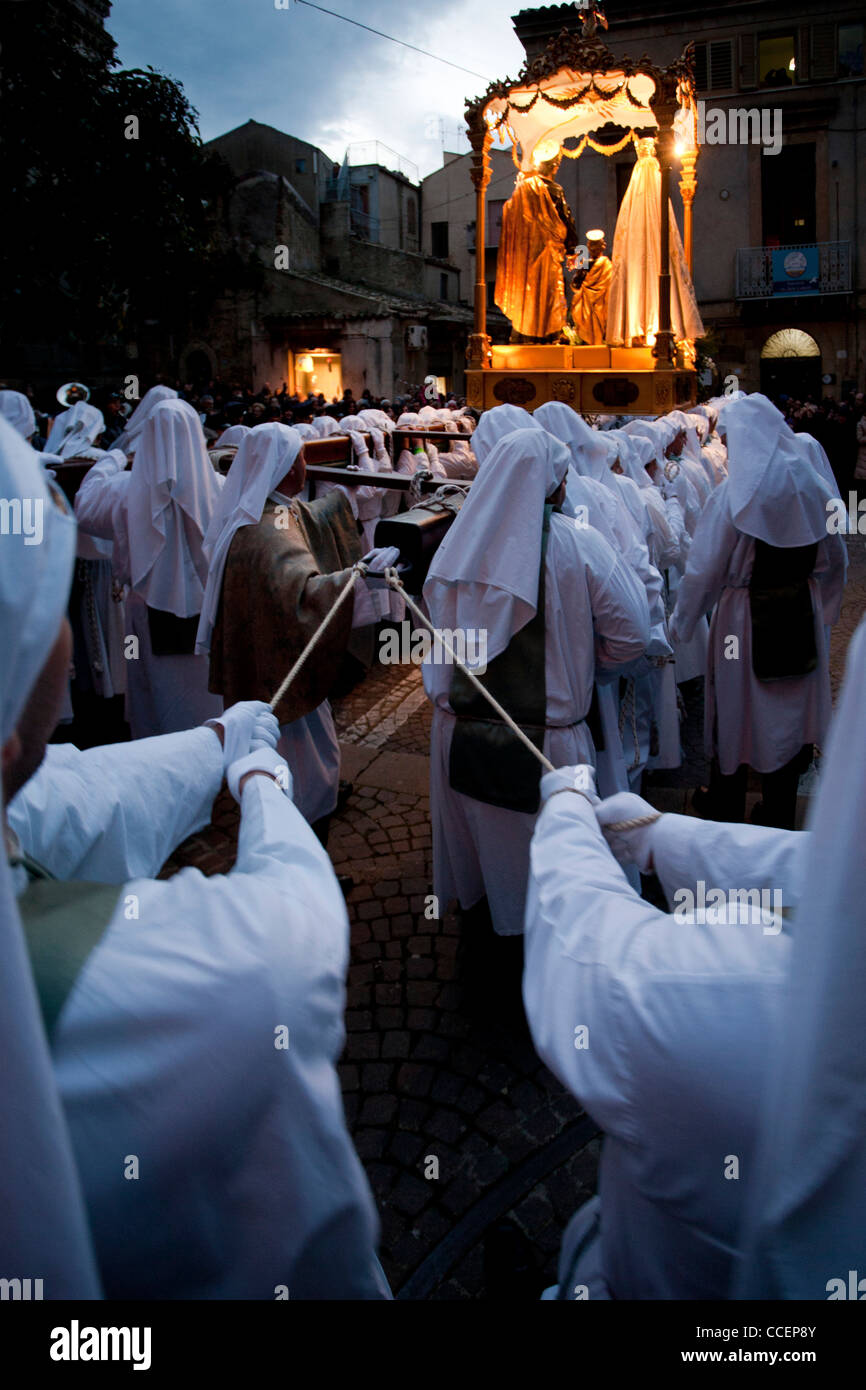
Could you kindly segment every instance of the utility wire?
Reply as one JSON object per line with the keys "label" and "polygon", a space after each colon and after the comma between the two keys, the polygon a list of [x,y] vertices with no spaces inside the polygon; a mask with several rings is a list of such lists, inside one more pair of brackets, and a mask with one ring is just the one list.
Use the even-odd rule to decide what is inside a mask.
{"label": "utility wire", "polygon": [[297,0],[297,3],[302,4],[326,14],[340,19],[375,35],[410,49],[427,57],[485,81],[490,81],[486,76],[465,68],[419,47],[393,37],[349,17],[327,9],[309,0]]}

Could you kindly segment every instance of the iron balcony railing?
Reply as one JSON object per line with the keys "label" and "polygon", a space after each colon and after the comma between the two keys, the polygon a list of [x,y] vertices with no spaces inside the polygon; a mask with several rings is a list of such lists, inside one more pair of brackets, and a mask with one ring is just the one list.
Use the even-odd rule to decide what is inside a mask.
{"label": "iron balcony railing", "polygon": [[743,300],[777,298],[808,294],[830,295],[850,292],[852,288],[852,260],[851,243],[846,240],[775,247],[738,248],[736,263],[736,299]]}

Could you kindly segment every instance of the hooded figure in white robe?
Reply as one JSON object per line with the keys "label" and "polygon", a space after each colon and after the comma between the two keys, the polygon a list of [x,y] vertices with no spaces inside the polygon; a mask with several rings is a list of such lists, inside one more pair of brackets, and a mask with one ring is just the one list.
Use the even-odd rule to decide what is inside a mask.
{"label": "hooded figure in white robe", "polygon": [[[433,626],[466,634],[484,634],[488,665],[536,615],[545,500],[559,493],[569,466],[569,450],[545,431],[530,427],[505,435],[483,460],[469,497],[436,554],[423,590]],[[545,563],[545,667],[546,725],[542,751],[556,765],[577,749],[594,762],[594,745],[585,721],[590,708],[596,664],[616,668],[641,656],[650,638],[646,597],[633,572],[592,527],[577,528],[567,516],[552,514]],[[529,846],[535,815],[480,801],[451,787],[449,761],[456,719],[450,701],[453,667],[431,658],[423,666],[424,687],[434,706],[431,746],[431,809],[434,855],[434,886],[442,904],[456,897],[463,909],[474,907],[486,894],[495,931],[502,936],[521,933]]]}
{"label": "hooded figure in white robe", "polygon": [[[791,957],[791,937],[783,927],[782,911],[797,907],[807,834],[724,824],[669,814],[635,830],[602,834],[606,825],[654,815],[651,805],[628,793],[597,804],[575,790],[578,769],[562,769],[542,779],[543,806],[533,839],[525,937],[524,1004],[538,1054],[604,1131],[598,1195],[580,1208],[564,1233],[557,1286],[547,1298],[686,1299],[710,1300],[727,1298],[738,1261],[745,1185],[754,1169],[768,1071],[768,1046],[779,1018]],[[666,895],[669,915],[634,894],[622,870],[635,863],[643,873],[655,871]]]}
{"label": "hooded figure in white robe", "polygon": [[22,392],[3,388],[0,392],[0,416],[8,422],[26,441],[30,441],[37,429],[34,412],[30,401]]}
{"label": "hooded figure in white robe", "polygon": [[[622,795],[597,804],[574,792],[576,769],[562,769],[542,780],[544,802],[532,846],[532,874],[527,915],[524,996],[533,1038],[541,1056],[605,1131],[598,1196],[580,1208],[564,1235],[557,1288],[544,1297],[641,1299],[817,1299],[858,1297],[849,1280],[861,1259],[866,1169],[862,1115],[866,1082],[863,1022],[864,958],[862,906],[866,885],[860,841],[866,786],[861,708],[866,666],[866,629],[862,624],[850,647],[845,682],[807,832],[719,824],[670,814],[627,831],[612,826],[653,813],[642,799]],[[672,912],[662,914],[630,892],[620,869],[631,862],[657,872]]]}
{"label": "hooded figure in white robe", "polygon": [[[46,1299],[99,1299],[100,1288],[79,1180],[32,975],[12,876],[5,852],[0,863],[0,1049],[4,1073],[0,1086],[0,1247],[5,1277],[41,1281],[41,1292],[32,1295]],[[19,726],[30,717],[32,699],[50,651],[60,639],[75,557],[75,524],[57,509],[35,453],[5,419],[0,420],[0,496],[40,509],[43,544],[30,545],[23,528],[3,536],[0,548],[0,739],[4,754],[4,784],[8,756],[21,752]],[[3,786],[4,823],[8,792]]]}
{"label": "hooded figure in white robe", "polygon": [[126,601],[127,635],[137,638],[138,657],[127,661],[127,716],[134,739],[189,728],[219,714],[223,702],[208,691],[208,662],[193,651],[194,632],[189,623],[182,629],[184,651],[154,651],[154,611],[161,623],[194,618],[200,613],[207,579],[207,561],[201,544],[220,494],[220,484],[206,452],[203,431],[194,409],[184,402],[172,398],[157,404],[147,418],[137,442],[133,469],[126,473],[124,453],[115,449],[96,462],[84,478],[74,501],[80,527],[91,535],[113,540],[114,577],[130,587]]}
{"label": "hooded figure in white robe", "polygon": [[324,414],[314,418],[312,425],[317,436],[323,438],[341,434],[341,429],[338,421],[329,415]]}
{"label": "hooded figure in white robe", "polygon": [[584,516],[602,535],[633,571],[646,592],[650,619],[650,641],[642,658],[610,674],[599,667],[595,677],[604,742],[604,751],[597,750],[597,785],[606,796],[628,787],[628,768],[636,761],[632,738],[624,748],[625,722],[620,730],[619,678],[649,675],[649,660],[669,657],[672,650],[667,638],[663,578],[650,560],[648,548],[623,498],[618,479],[607,467],[608,447],[579,415],[561,402],[550,402],[538,408],[532,419],[568,445],[571,456],[564,513],[577,517]]}
{"label": "hooded figure in white robe", "polygon": [[862,714],[863,691],[866,686],[866,624],[862,621],[849,647],[845,677],[810,814],[810,842],[803,875],[803,894],[793,926],[788,992],[768,1045],[768,1082],[761,1109],[760,1136],[742,1236],[742,1272],[732,1291],[733,1297],[794,1300],[863,1299],[866,1289],[863,1256],[866,1225],[866,1133],[863,1118],[866,1095],[866,937],[864,931],[866,868],[862,844],[863,817],[866,812],[866,745]]}
{"label": "hooded figure in white robe", "polygon": [[113,447],[128,456],[133,455],[138,446],[144,426],[157,406],[166,401],[179,398],[177,391],[165,385],[158,385],[149,389],[132,412],[122,432],[114,442]]}
{"label": "hooded figure in white robe", "polygon": [[[744,763],[761,773],[772,773],[791,761],[806,744],[821,743],[830,719],[831,700],[825,628],[837,622],[848,563],[843,540],[827,531],[829,491],[776,408],[758,393],[738,402],[728,417],[728,478],[715,489],[705,506],[693,540],[671,622],[673,641],[689,640],[702,616],[713,609],[710,627],[705,702],[705,748],[708,757],[717,756],[722,775],[730,776]],[[815,637],[813,670],[780,678],[758,678],[753,667],[752,621],[749,589],[758,541],[780,549],[817,545],[816,561],[808,581]]]}
{"label": "hooded figure in white robe", "polygon": [[[32,721],[17,748],[9,744],[23,699],[61,626],[74,548],[72,520],[48,514],[44,547],[0,546],[0,610],[5,656],[0,689],[6,769],[20,788],[10,807],[9,863],[0,868],[4,930],[0,934],[5,1123],[0,1128],[5,1268],[44,1279],[44,1298],[95,1298],[99,1289],[65,1127],[69,1130],[103,1289],[113,1299],[264,1299],[375,1299],[389,1296],[375,1253],[376,1217],[368,1185],[348,1137],[335,1065],[345,1040],[342,1020],[349,933],[345,905],[327,856],[291,801],[291,774],[274,750],[276,723],[264,704],[235,705],[214,727],[80,753],[69,745],[48,751],[44,767],[26,780],[40,752]],[[206,823],[225,775],[242,810],[237,857],[231,873],[207,878],[194,868],[161,882],[154,877],[177,844]],[[36,463],[7,468],[5,424],[0,429],[2,485],[42,498]],[[52,1043],[49,1060],[33,989],[33,977]],[[12,882],[26,926],[27,961]],[[132,1155],[141,1181],[129,1182]]]}
{"label": "hooded figure in white robe", "polygon": [[238,447],[249,432],[250,427],[240,424],[236,424],[227,427],[220,435],[212,446],[213,450],[230,447]]}
{"label": "hooded figure in white robe", "polygon": [[[622,433],[634,440],[647,440],[654,452],[649,456],[656,464],[654,484],[665,505],[668,521],[676,542],[676,554],[669,553],[666,569],[668,611],[672,613],[681,580],[686,568],[692,537],[699,521],[703,502],[682,461],[669,460],[666,456],[666,448],[676,436],[676,428],[671,420],[650,421],[638,420],[624,427]],[[674,676],[676,685],[706,674],[709,627],[705,617],[696,622],[694,633],[687,642],[670,634],[675,656]],[[695,467],[692,461],[687,467]]]}
{"label": "hooded figure in white robe", "polygon": [[[203,541],[203,548],[209,567],[196,639],[196,653],[207,663],[221,599],[226,562],[233,539],[239,528],[259,523],[269,500],[288,508],[293,501],[276,490],[290,472],[304,444],[296,430],[274,421],[252,429],[241,443]],[[326,699],[309,713],[280,726],[279,751],[290,766],[295,783],[295,803],[310,824],[325,818],[335,810],[339,791],[340,751],[330,703]],[[375,620],[379,610],[370,611],[361,600],[367,597],[366,585],[358,584],[355,591],[355,614],[359,624]]]}

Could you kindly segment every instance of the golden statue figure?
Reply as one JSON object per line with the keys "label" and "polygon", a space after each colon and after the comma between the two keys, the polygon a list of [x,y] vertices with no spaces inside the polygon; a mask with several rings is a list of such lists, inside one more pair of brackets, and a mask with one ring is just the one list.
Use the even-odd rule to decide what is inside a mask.
{"label": "golden statue figure", "polygon": [[563,261],[577,246],[577,234],[573,218],[562,189],[555,179],[562,157],[559,147],[554,141],[543,141],[533,154],[535,172],[519,173],[513,194],[504,207],[495,288],[495,301],[512,323],[514,333],[524,338],[541,340],[560,333],[566,323],[567,309],[563,276]]}
{"label": "golden statue figure", "polygon": [[589,254],[589,267],[577,274],[572,301],[572,319],[576,332],[584,344],[601,344],[605,342],[608,308],[608,299],[612,275],[612,263],[605,253],[606,247],[604,231],[597,229],[586,232],[586,243]]}

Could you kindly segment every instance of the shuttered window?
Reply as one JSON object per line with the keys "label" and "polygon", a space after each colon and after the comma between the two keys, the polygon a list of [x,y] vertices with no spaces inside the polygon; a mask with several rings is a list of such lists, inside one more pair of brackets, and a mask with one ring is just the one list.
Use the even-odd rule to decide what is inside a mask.
{"label": "shuttered window", "polygon": [[730,39],[696,44],[695,69],[696,86],[698,91],[729,90],[734,87],[733,62],[733,44]]}
{"label": "shuttered window", "polygon": [[817,81],[834,79],[837,73],[837,39],[835,23],[812,24],[811,34],[810,71],[812,80]]}

